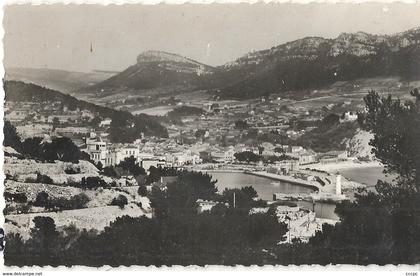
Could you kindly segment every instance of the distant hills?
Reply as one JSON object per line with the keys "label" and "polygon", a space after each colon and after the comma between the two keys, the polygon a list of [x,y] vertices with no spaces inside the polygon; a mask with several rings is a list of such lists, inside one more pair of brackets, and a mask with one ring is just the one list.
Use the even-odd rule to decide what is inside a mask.
{"label": "distant hills", "polygon": [[181,91],[193,89],[200,85],[204,77],[210,74],[214,71],[213,67],[195,61],[178,55],[160,51],[148,51],[141,54],[137,57],[137,63],[129,67],[122,72],[108,79],[86,89],[88,91],[99,91],[103,95],[107,95],[117,90],[125,89],[139,91],[160,88],[174,88],[178,91]]}
{"label": "distant hills", "polygon": [[340,81],[346,81],[361,78],[397,76],[407,79],[420,79],[420,28],[390,36],[385,36],[372,35],[361,32],[352,34],[344,33],[333,39],[326,39],[318,37],[308,37],[274,47],[270,49],[251,53],[223,66],[219,76],[220,80],[215,79],[215,84],[220,90],[220,96],[224,98],[252,98],[276,92],[297,91],[304,89],[314,89]]}
{"label": "distant hills", "polygon": [[131,142],[140,137],[140,133],[150,136],[167,137],[168,135],[167,129],[158,122],[154,117],[144,114],[134,115],[125,111],[119,111],[106,107],[101,106],[81,100],[69,95],[53,90],[33,84],[29,84],[17,81],[4,81],[5,100],[11,102],[39,102],[45,105],[54,102],[59,102],[66,106],[71,110],[87,110],[99,117],[103,118],[110,117],[115,122],[111,124],[111,140],[118,142]]}
{"label": "distant hills", "polygon": [[297,91],[307,89],[314,89],[340,81],[354,80],[360,78],[399,76],[405,79],[420,79],[420,28],[393,35],[373,35],[361,32],[355,33],[343,33],[334,39],[327,39],[319,37],[308,37],[287,43],[265,50],[252,52],[234,61],[218,67],[211,67],[181,56],[157,51],[150,51],[140,54],[135,65],[112,77],[89,88],[92,89],[101,89],[107,94],[119,89],[130,89],[136,91],[140,95],[149,89],[169,87],[176,92],[182,92],[186,90],[205,89],[211,91],[222,98],[229,98],[242,99],[260,97],[272,93],[281,93],[287,91]]}
{"label": "distant hills", "polygon": [[23,68],[11,67],[6,69],[5,80],[10,80],[21,81],[27,83],[31,83],[66,93],[70,93],[85,87],[87,87],[105,80],[118,73],[119,72],[103,71],[99,71],[99,70],[87,73],[44,68]]}
{"label": "distant hills", "polygon": [[147,51],[139,55],[135,64],[120,73],[96,72],[86,76],[59,72],[47,72],[37,71],[35,75],[30,71],[16,71],[7,69],[6,79],[38,79],[32,82],[50,87],[60,84],[59,90],[68,91],[70,87],[75,87],[80,96],[90,95],[90,99],[103,98],[114,95],[124,97],[131,96],[146,96],[173,95],[196,90],[204,90],[221,99],[244,99],[260,97],[273,93],[299,93],[304,90],[317,89],[341,81],[349,81],[361,78],[386,77],[396,76],[406,80],[420,80],[420,27],[392,35],[374,35],[361,32],[340,34],[337,38],[307,37],[273,47],[269,49],[249,53],[233,61],[218,67],[209,66],[179,55],[160,51]]}

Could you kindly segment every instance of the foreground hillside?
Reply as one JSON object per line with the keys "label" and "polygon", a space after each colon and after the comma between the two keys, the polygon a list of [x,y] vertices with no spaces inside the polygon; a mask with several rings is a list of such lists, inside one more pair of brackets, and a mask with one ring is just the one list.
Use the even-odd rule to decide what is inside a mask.
{"label": "foreground hillside", "polygon": [[[104,188],[74,187],[72,183],[81,182],[83,178],[89,178],[98,181],[102,180],[109,183],[114,182],[121,182],[121,180],[103,176],[94,165],[86,161],[81,160],[77,163],[57,161],[50,163],[45,163],[31,159],[22,159],[22,156],[11,148],[6,148],[4,171],[6,175],[5,188],[6,207],[4,211],[5,217],[5,229],[8,234],[17,233],[25,239],[29,238],[30,230],[33,225],[33,219],[40,216],[53,218],[60,229],[67,229],[73,227],[90,230],[102,230],[117,218],[127,215],[133,217],[139,217],[145,215],[150,216],[149,201],[146,197],[142,197],[137,194],[137,187],[114,187]],[[114,206],[113,200],[122,196],[128,200],[124,207]]]}

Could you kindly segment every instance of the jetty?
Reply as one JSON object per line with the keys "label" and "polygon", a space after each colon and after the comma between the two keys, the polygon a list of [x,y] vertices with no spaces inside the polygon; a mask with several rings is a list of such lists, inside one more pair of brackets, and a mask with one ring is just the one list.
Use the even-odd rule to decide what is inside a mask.
{"label": "jetty", "polygon": [[262,171],[249,171],[247,170],[243,173],[268,178],[274,180],[280,181],[303,186],[311,188],[315,191],[319,191],[320,187],[320,185],[316,183],[301,179],[290,176],[282,175],[275,174]]}

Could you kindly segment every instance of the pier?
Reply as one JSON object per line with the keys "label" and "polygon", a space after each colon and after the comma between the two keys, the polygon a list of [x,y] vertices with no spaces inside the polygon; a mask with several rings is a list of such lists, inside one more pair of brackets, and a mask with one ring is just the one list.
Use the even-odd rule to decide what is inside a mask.
{"label": "pier", "polygon": [[245,170],[244,173],[262,177],[268,178],[273,180],[287,182],[293,184],[299,185],[312,188],[315,191],[319,191],[320,187],[315,183],[301,179],[289,176],[275,174],[266,172],[249,171]]}

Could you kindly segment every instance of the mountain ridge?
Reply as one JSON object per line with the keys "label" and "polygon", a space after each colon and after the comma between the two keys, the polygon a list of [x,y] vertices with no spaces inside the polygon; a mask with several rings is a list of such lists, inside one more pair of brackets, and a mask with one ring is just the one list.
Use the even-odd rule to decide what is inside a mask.
{"label": "mountain ridge", "polygon": [[206,90],[212,93],[215,97],[222,98],[241,99],[254,98],[274,93],[280,93],[293,91],[298,94],[302,90],[319,88],[333,83],[337,81],[347,81],[359,78],[397,76],[407,79],[420,79],[420,27],[390,35],[375,35],[364,32],[348,33],[340,33],[336,38],[324,38],[317,36],[311,36],[284,43],[264,50],[250,52],[232,61],[216,67],[209,66],[189,58],[169,52],[153,50],[142,52],[137,57],[136,63],[120,73],[95,85],[84,89],[88,92],[94,92],[100,97],[128,91],[133,94],[141,96],[150,91],[160,91],[158,93],[174,95],[185,92],[197,90]]}

